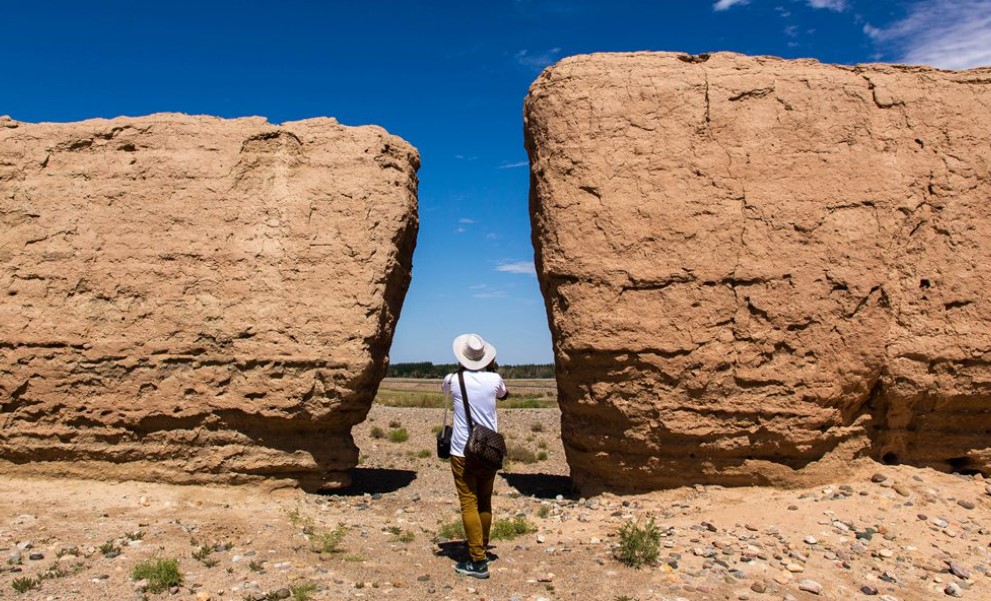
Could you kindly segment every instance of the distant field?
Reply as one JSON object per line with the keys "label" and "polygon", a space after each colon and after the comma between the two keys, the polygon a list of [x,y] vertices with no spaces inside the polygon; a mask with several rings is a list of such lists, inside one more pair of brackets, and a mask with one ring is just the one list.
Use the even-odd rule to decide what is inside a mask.
{"label": "distant field", "polygon": [[[441,408],[445,406],[446,395],[441,392],[441,379],[384,378],[374,402],[385,406],[406,407]],[[557,407],[557,392],[555,380],[551,379],[506,380],[511,397],[498,405],[505,408],[550,408]]]}

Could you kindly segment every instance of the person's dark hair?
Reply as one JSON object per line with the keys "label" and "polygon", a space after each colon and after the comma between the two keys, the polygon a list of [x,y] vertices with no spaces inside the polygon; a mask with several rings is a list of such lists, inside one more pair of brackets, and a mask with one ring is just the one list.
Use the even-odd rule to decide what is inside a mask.
{"label": "person's dark hair", "polygon": [[490,372],[497,372],[498,368],[498,366],[495,360],[493,360],[487,367],[486,365],[485,371]]}

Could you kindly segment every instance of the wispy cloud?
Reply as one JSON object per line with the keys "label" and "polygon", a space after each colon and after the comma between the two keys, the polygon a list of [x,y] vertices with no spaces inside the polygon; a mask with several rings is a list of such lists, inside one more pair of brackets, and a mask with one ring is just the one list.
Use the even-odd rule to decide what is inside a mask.
{"label": "wispy cloud", "polygon": [[738,5],[744,5],[749,4],[749,0],[718,0],[713,6],[713,11],[723,11],[727,10],[732,7]]}
{"label": "wispy cloud", "polygon": [[896,61],[911,64],[925,64],[947,69],[964,69],[979,66],[991,65],[991,0],[921,0],[912,5],[905,18],[886,27],[876,27],[867,23],[862,30],[877,44],[884,55],[893,57]]}
{"label": "wispy cloud", "polygon": [[477,160],[478,156],[468,156],[460,154],[455,154],[455,159],[461,160],[472,161]]}
{"label": "wispy cloud", "polygon": [[518,161],[520,162],[506,163],[499,166],[498,169],[509,169],[516,168],[525,167],[529,166],[529,161]]}
{"label": "wispy cloud", "polygon": [[473,219],[469,218],[460,218],[457,223],[464,224],[473,224],[477,222]]}
{"label": "wispy cloud", "polygon": [[519,274],[536,275],[535,266],[533,261],[515,261],[513,262],[502,262],[495,267],[496,271],[510,273]]}
{"label": "wispy cloud", "polygon": [[478,292],[472,295],[473,298],[482,299],[503,299],[508,297],[508,295],[505,291],[501,290],[492,290],[490,291]]}
{"label": "wispy cloud", "polygon": [[810,7],[818,9],[826,9],[841,12],[848,8],[847,0],[807,0],[807,3]]}
{"label": "wispy cloud", "polygon": [[551,65],[559,59],[562,49],[558,47],[545,51],[532,51],[528,49],[524,49],[517,52],[514,57],[518,64],[538,72]]}

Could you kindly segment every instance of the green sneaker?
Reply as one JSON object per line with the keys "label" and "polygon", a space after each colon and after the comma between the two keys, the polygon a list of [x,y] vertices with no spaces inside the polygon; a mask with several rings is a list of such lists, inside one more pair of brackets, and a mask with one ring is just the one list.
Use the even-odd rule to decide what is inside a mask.
{"label": "green sneaker", "polygon": [[480,561],[466,561],[458,563],[455,567],[455,571],[459,574],[465,575],[480,579],[486,579],[489,577],[488,566],[488,561],[484,560]]}

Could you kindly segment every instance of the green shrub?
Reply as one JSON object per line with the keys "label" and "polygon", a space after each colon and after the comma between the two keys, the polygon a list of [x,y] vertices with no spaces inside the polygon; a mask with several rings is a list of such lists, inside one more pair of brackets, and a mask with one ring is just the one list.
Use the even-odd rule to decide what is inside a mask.
{"label": "green shrub", "polygon": [[619,547],[617,551],[617,559],[629,567],[639,569],[645,565],[653,564],[658,559],[660,543],[660,533],[652,517],[641,527],[632,521],[627,521],[619,531]]}
{"label": "green shrub", "polygon": [[550,513],[550,507],[547,505],[541,505],[537,510],[537,516],[543,519],[548,517]]}
{"label": "green shrub", "polygon": [[398,428],[400,429],[389,430],[388,437],[391,442],[398,443],[406,442],[409,438],[409,432],[404,428]]}
{"label": "green shrub", "polygon": [[438,537],[450,540],[461,539],[465,538],[465,533],[463,523],[460,517],[455,520],[440,526],[438,530]]}
{"label": "green shrub", "polygon": [[334,553],[338,551],[338,547],[345,537],[348,531],[347,525],[339,524],[338,527],[330,531],[320,533],[315,535],[311,541],[313,545],[314,550],[320,553]]}
{"label": "green shrub", "polygon": [[506,457],[509,461],[530,464],[537,462],[537,457],[535,453],[529,449],[523,446],[511,443],[507,445],[507,450]]}
{"label": "green shrub", "polygon": [[374,439],[383,439],[386,435],[384,430],[381,427],[375,426],[370,430],[370,436]]}
{"label": "green shrub", "polygon": [[264,562],[256,560],[250,560],[248,566],[249,570],[253,572],[262,572],[264,569]]}
{"label": "green shrub", "polygon": [[13,579],[12,586],[15,591],[22,594],[40,585],[40,581],[27,577],[21,577]]}
{"label": "green shrub", "polygon": [[291,594],[294,601],[309,601],[312,597],[312,593],[316,591],[317,585],[311,582],[305,582],[292,585],[289,588]]}
{"label": "green shrub", "polygon": [[417,457],[420,458],[427,458],[431,457],[432,454],[430,450],[425,449],[421,449],[421,450],[417,452]]}
{"label": "green shrub", "polygon": [[527,520],[525,517],[518,516],[512,519],[498,519],[493,522],[490,533],[490,539],[495,540],[511,540],[519,536],[534,532],[537,530],[536,526]]}
{"label": "green shrub", "polygon": [[117,542],[111,540],[104,543],[100,545],[99,550],[102,555],[109,558],[115,557],[121,553],[121,547],[115,543]]}
{"label": "green shrub", "polygon": [[537,461],[543,461],[547,460],[549,456],[547,452],[545,451],[541,451],[537,453],[536,457]]}
{"label": "green shrub", "polygon": [[144,580],[148,582],[143,590],[154,593],[161,593],[172,587],[182,585],[183,576],[179,568],[177,559],[173,558],[164,559],[154,558],[137,563],[131,572],[132,579],[136,581]]}

